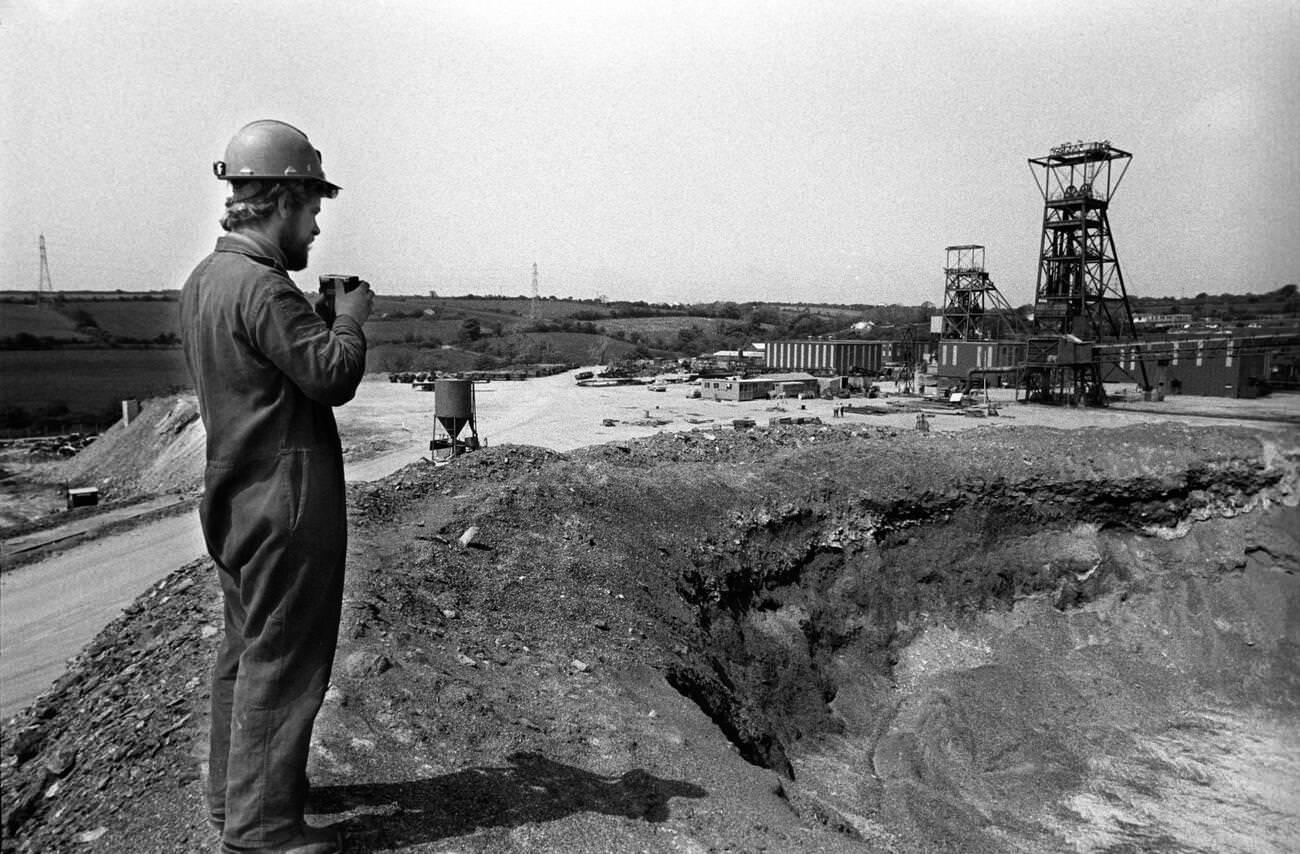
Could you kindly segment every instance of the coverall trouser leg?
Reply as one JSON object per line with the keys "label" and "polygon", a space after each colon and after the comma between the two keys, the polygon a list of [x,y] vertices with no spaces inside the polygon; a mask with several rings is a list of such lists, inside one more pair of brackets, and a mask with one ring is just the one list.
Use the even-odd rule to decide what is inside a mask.
{"label": "coverall trouser leg", "polygon": [[234,854],[265,850],[291,844],[301,836],[307,793],[306,766],[314,722],[325,695],[336,649],[343,588],[346,529],[341,466],[313,465],[311,453],[281,454],[268,476],[241,488],[234,504],[219,505],[225,490],[217,489],[204,500],[205,533],[218,568],[224,599],[225,634],[212,674],[208,807],[212,817],[224,824],[222,850]]}

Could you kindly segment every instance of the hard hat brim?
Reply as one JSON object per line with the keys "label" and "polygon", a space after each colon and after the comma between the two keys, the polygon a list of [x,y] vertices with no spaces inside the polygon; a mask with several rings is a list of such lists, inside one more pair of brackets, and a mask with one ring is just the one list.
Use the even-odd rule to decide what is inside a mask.
{"label": "hard hat brim", "polygon": [[[307,183],[313,185],[312,189],[320,189],[319,195],[323,198],[335,198],[342,189],[342,187],[324,179],[313,177],[305,177],[297,178],[278,175],[225,175],[218,173],[218,178],[231,184],[231,193],[238,200],[243,197],[248,197],[256,194],[260,189],[251,186],[260,183]],[[246,188],[253,192],[243,192]]]}

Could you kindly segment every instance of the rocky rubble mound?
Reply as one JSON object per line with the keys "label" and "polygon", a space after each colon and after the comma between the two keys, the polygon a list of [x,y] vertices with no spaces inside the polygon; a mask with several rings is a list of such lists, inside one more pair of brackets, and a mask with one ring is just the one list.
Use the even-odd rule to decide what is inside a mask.
{"label": "rocky rubble mound", "polygon": [[[340,824],[356,851],[562,852],[681,851],[1290,851],[1300,844],[1295,803],[1276,794],[1300,787],[1300,541],[1300,435],[1155,426],[1107,430],[1000,429],[947,436],[851,426],[794,425],[656,436],[561,454],[523,446],[495,446],[437,467],[419,463],[351,494],[350,573],[334,681],[318,725],[311,761],[314,821]],[[4,851],[200,851],[214,844],[199,807],[206,682],[220,612],[210,570],[186,566],[147,594],[73,662],[67,676],[3,731]]]}
{"label": "rocky rubble mound", "polygon": [[[25,850],[57,850],[94,842],[108,832],[114,804],[143,798],[164,814],[172,809],[171,796],[199,779],[194,739],[205,710],[196,703],[209,645],[201,642],[215,637],[222,617],[217,599],[205,594],[211,569],[204,561],[185,566],[148,590],[69,663],[67,674],[5,730],[3,831],[7,840],[24,837],[23,828],[37,815],[48,843],[24,845]],[[194,850],[187,834],[176,837],[163,836],[151,843],[152,850]],[[85,809],[100,800],[106,808]]]}
{"label": "rocky rubble mound", "polygon": [[90,445],[64,464],[57,474],[57,479],[85,486],[97,486],[105,500],[174,492],[191,492],[201,489],[205,447],[205,435],[194,396],[181,395],[144,401],[139,412],[128,424],[119,421],[101,435]]}

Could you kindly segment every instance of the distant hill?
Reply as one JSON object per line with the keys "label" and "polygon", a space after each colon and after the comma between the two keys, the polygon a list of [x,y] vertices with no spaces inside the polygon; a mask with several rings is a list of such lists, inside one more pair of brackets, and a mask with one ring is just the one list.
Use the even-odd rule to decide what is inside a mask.
{"label": "distant hill", "polygon": [[[719,301],[686,305],[640,302],[467,295],[379,295],[366,330],[370,345],[366,365],[370,372],[491,370],[538,363],[606,364],[629,359],[685,359],[716,351],[738,349],[756,341],[818,337],[897,339],[909,331],[920,337],[929,335],[929,318],[942,309],[926,302],[920,306]],[[35,292],[6,291],[0,299],[0,432],[67,430],[111,423],[119,399],[172,393],[189,387],[179,347],[178,291],[57,292],[38,306]],[[1190,315],[1193,319],[1245,326],[1254,318],[1300,317],[1296,284],[1263,294],[1131,299],[1135,314]]]}
{"label": "distant hill", "polygon": [[[366,332],[373,348],[370,370],[462,370],[467,359],[480,367],[504,367],[513,361],[546,361],[526,356],[547,349],[560,361],[587,361],[597,352],[620,358],[630,355],[686,358],[714,350],[738,348],[757,340],[827,336],[897,339],[906,330],[928,335],[929,317],[942,309],[928,302],[917,306],[853,304],[708,302],[685,305],[641,302],[466,295],[378,295]],[[0,350],[93,347],[136,348],[173,347],[179,345],[178,291],[59,292],[38,307],[33,291],[0,292]],[[1189,314],[1193,320],[1244,322],[1255,318],[1300,317],[1300,296],[1294,283],[1265,294],[1200,294],[1189,298],[1133,297],[1130,301],[1135,314]]]}
{"label": "distant hill", "polygon": [[1201,293],[1193,297],[1179,298],[1153,297],[1130,298],[1130,303],[1135,313],[1168,314],[1189,314],[1196,320],[1246,321],[1255,319],[1288,315],[1294,318],[1300,315],[1300,288],[1294,283],[1264,294],[1222,294],[1217,296]]}

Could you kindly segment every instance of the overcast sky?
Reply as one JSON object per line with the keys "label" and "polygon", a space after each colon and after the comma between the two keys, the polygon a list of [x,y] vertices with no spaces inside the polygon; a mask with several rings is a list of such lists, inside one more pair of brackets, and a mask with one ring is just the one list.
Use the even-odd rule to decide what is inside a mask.
{"label": "overcast sky", "polygon": [[278,117],[303,129],[323,154],[327,176],[345,190],[325,207],[311,265],[296,278],[308,290],[323,272],[361,273],[381,292],[528,295],[536,261],[540,294],[665,302],[756,299],[845,303],[942,303],[946,245],[983,243],[990,276],[1014,305],[1033,299],[1043,204],[1026,160],[1064,141],[1105,139],[1134,155],[1109,216],[1130,295],[1265,292],[1300,278],[1300,2],[1026,2],[1019,0],[743,2],[443,2],[87,0],[0,0],[0,289],[33,289],[39,282],[38,236],[45,235],[55,289],[176,289],[216,239],[225,186],[210,171],[234,131],[249,120]]}

